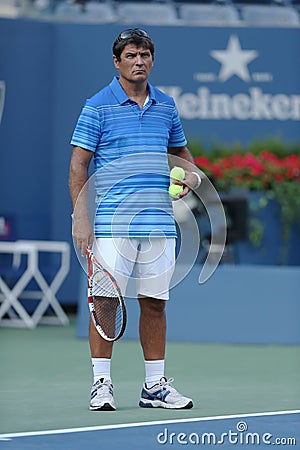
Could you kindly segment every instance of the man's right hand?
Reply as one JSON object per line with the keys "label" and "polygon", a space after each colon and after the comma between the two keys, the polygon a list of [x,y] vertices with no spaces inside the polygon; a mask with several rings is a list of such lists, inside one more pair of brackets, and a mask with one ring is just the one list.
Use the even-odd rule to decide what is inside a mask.
{"label": "man's right hand", "polygon": [[73,239],[76,246],[80,251],[82,256],[85,256],[87,247],[93,243],[94,237],[93,233],[93,229],[88,218],[87,217],[81,218],[73,217],[72,232]]}

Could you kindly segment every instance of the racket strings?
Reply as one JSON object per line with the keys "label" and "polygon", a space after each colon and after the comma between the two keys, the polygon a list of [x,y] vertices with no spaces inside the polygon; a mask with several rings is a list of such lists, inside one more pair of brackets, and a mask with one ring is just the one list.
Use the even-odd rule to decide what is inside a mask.
{"label": "racket strings", "polygon": [[123,321],[124,313],[121,299],[117,287],[111,278],[103,271],[97,271],[93,274],[92,281],[92,287],[94,310],[93,312],[95,323],[100,326],[105,336],[110,339],[115,339],[120,333],[123,327]]}
{"label": "racket strings", "polygon": [[109,339],[113,339],[118,336],[122,328],[123,324],[123,318],[122,307],[118,297],[94,297],[94,316],[96,320],[100,326],[103,332]]}
{"label": "racket strings", "polygon": [[112,297],[116,296],[116,289],[115,285],[110,278],[110,277],[107,276],[105,272],[98,270],[96,271],[95,271],[92,277],[92,292],[94,296]]}

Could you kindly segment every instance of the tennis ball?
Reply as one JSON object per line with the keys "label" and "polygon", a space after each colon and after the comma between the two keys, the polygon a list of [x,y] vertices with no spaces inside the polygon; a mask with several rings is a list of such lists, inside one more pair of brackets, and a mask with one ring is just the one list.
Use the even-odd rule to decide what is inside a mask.
{"label": "tennis ball", "polygon": [[171,184],[169,187],[169,195],[174,198],[178,198],[178,194],[180,194],[183,190],[183,186],[181,185],[175,184]]}
{"label": "tennis ball", "polygon": [[170,174],[170,178],[174,180],[181,181],[185,178],[185,172],[183,168],[175,166],[171,171]]}

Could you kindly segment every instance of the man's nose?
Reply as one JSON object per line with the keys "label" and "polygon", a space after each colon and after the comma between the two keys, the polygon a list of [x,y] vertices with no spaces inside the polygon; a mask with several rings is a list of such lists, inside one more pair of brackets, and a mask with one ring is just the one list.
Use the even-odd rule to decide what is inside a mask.
{"label": "man's nose", "polygon": [[142,55],[137,55],[136,58],[136,64],[139,65],[143,65],[143,60],[141,56]]}

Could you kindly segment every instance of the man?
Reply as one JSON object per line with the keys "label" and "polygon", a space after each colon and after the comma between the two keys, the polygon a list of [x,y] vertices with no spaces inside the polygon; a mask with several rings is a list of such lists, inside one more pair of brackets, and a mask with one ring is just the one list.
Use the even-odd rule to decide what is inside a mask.
{"label": "man", "polygon": [[[186,141],[173,99],[152,86],[148,81],[154,58],[154,44],[145,30],[136,28],[122,31],[113,43],[113,62],[120,74],[107,86],[87,101],[78,120],[71,143],[74,147],[70,167],[70,190],[74,213],[72,235],[77,246],[84,256],[87,246],[93,243],[95,256],[115,275],[124,294],[128,278],[135,265],[140,314],[139,333],[145,361],[145,380],[139,405],[143,407],[192,408],[193,402],[176,391],[164,374],[166,331],[165,305],[175,261],[175,241],[176,233],[170,198],[168,194],[169,177],[168,152],[182,158],[182,168],[192,164],[194,160],[186,146]],[[96,330],[92,320],[90,320],[89,337],[94,377],[90,405],[91,410],[115,410],[110,369],[113,344],[102,339]],[[87,210],[79,195],[88,178],[88,167],[93,156],[96,173],[96,189],[98,205],[93,231],[88,218]],[[200,184],[198,173],[186,172],[182,197]]]}

